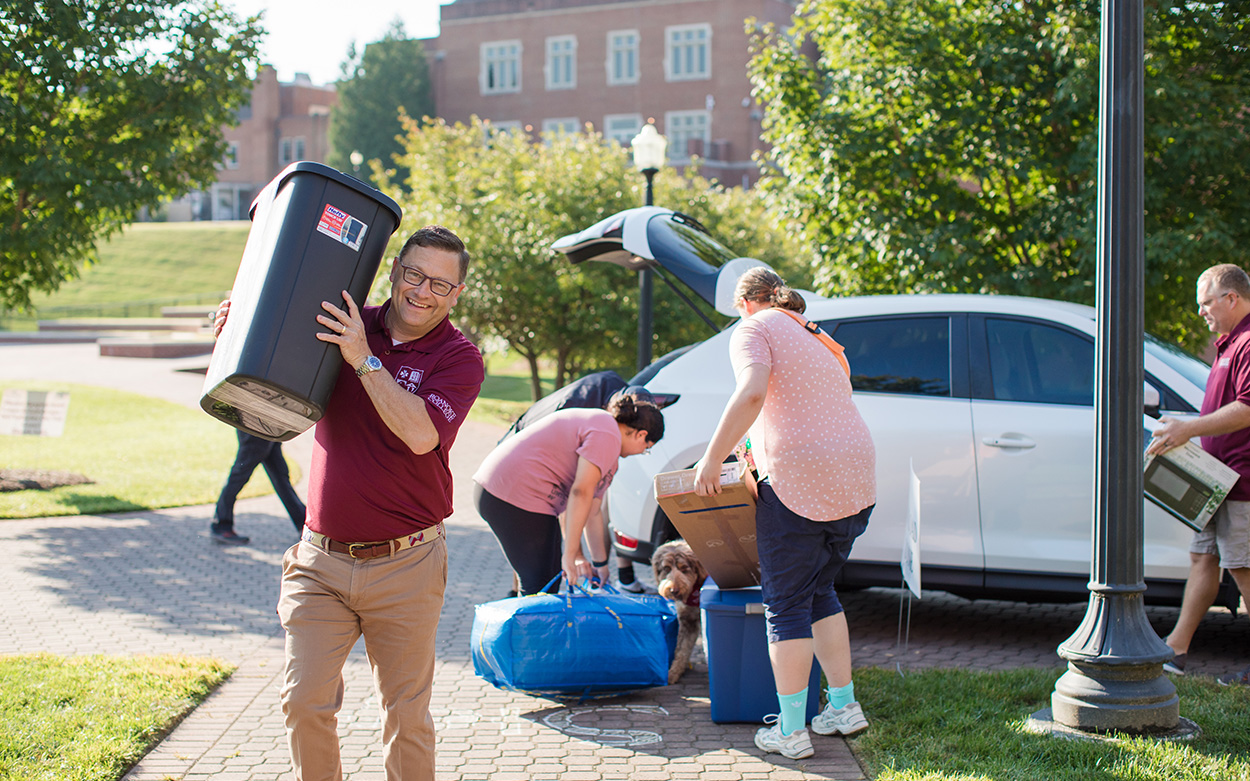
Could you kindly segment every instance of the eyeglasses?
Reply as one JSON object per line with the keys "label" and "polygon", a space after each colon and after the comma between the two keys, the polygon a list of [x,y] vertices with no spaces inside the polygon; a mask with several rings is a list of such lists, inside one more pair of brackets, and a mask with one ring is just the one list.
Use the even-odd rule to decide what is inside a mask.
{"label": "eyeglasses", "polygon": [[1204,300],[1198,302],[1200,309],[1210,309],[1218,300],[1227,296],[1231,296],[1236,295],[1235,291],[1226,291],[1221,293],[1215,294]]}
{"label": "eyeglasses", "polygon": [[428,280],[430,290],[433,294],[443,297],[450,295],[458,285],[447,281],[429,276],[414,268],[399,263],[404,280],[411,285],[418,288]]}

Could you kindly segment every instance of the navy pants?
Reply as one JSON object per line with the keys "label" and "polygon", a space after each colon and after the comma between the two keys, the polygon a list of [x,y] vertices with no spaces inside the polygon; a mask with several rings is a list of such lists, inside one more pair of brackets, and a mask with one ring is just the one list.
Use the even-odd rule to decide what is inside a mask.
{"label": "navy pants", "polygon": [[874,506],[870,506],[851,516],[839,520],[819,522],[802,517],[788,508],[780,500],[766,479],[759,483],[756,514],[757,544],[761,569],[761,588],[769,643],[812,637],[812,624],[843,611],[833,583],[849,557],[855,539],[864,532]]}
{"label": "navy pants", "polygon": [[[541,593],[545,585],[562,572],[563,536],[559,520],[556,516],[521,509],[493,495],[476,483],[474,487],[474,502],[479,514],[487,523],[499,541],[502,550],[509,563],[518,576],[521,595]],[[553,592],[559,588],[557,583],[552,586]]]}
{"label": "navy pants", "polygon": [[279,443],[237,431],[239,444],[235,460],[216,505],[215,520],[219,527],[227,529],[233,528],[233,507],[238,494],[247,483],[257,466],[262,466],[298,532],[302,533],[306,515],[306,507],[295,491],[290,481],[290,474]]}

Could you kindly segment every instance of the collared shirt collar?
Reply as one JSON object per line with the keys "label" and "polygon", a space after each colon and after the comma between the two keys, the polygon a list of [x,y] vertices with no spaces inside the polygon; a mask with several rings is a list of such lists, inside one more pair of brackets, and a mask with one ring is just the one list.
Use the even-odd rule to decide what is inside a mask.
{"label": "collared shirt collar", "polygon": [[1215,343],[1217,351],[1222,350],[1224,346],[1240,335],[1250,330],[1250,314],[1248,314],[1228,333],[1217,338]]}

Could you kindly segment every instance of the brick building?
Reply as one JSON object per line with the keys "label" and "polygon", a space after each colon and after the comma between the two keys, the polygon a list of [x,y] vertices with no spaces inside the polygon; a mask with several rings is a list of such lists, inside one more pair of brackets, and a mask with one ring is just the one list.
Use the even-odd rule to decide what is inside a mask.
{"label": "brick building", "polygon": [[440,36],[427,41],[437,114],[450,122],[468,122],[473,115],[489,120],[497,127],[530,131],[575,130],[589,123],[605,135],[627,144],[650,117],[669,141],[669,163],[679,167],[694,155],[702,158],[702,173],[729,185],[749,185],[759,177],[751,154],[760,147],[760,110],[751,98],[746,69],[749,42],[743,26],[748,17],[786,27],[795,9],[791,0],[459,0],[441,8]]}
{"label": "brick building", "polygon": [[169,205],[168,214],[170,220],[247,220],[250,205],[258,191],[291,162],[302,160],[325,162],[329,152],[327,136],[330,112],[339,100],[334,86],[315,86],[305,74],[298,74],[292,83],[278,82],[276,71],[267,66],[261,69],[255,82],[249,104],[239,111],[240,124],[223,132],[229,148],[216,182],[209,191],[193,193]]}

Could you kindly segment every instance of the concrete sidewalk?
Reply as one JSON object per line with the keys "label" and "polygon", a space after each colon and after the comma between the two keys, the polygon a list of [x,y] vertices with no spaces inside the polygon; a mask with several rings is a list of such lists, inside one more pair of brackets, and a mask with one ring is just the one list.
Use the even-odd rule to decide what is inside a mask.
{"label": "concrete sidewalk", "polygon": [[[192,780],[263,781],[291,777],[277,692],[281,675],[283,638],[275,612],[280,559],[295,535],[275,496],[239,501],[235,523],[253,542],[245,547],[218,547],[206,536],[211,506],[119,514],[0,522],[0,589],[10,603],[7,620],[0,625],[0,654],[36,653],[180,654],[213,655],[238,665],[238,671],[127,775],[128,781]],[[680,684],[609,700],[571,706],[494,689],[473,675],[468,643],[474,605],[504,596],[511,576],[491,532],[472,509],[469,477],[503,431],[497,427],[469,421],[453,449],[457,511],[449,520],[450,581],[438,636],[434,713],[438,734],[438,779],[703,779],[725,781],[756,779],[864,779],[846,740],[814,736],[816,757],[798,762],[760,753],[751,742],[756,725],[717,725],[710,721],[706,665],[701,654]],[[899,645],[900,592],[872,589],[845,595],[857,664],[907,671],[924,665],[992,669],[1062,666],[1054,648],[1077,628],[1085,605],[1046,605],[964,600],[933,592],[912,605],[907,646]],[[205,358],[168,361],[99,357],[91,345],[0,347],[0,384],[9,379],[54,379],[124,388],[197,407]],[[357,645],[345,670],[346,694],[339,717],[346,779],[383,779],[377,706],[363,646]],[[1244,666],[1250,635],[1247,619],[1216,610],[1199,632],[1189,664],[1196,672],[1214,674]],[[1152,608],[1149,615],[1157,631],[1167,632],[1177,611]],[[301,436],[287,449],[307,466],[307,441]]]}

